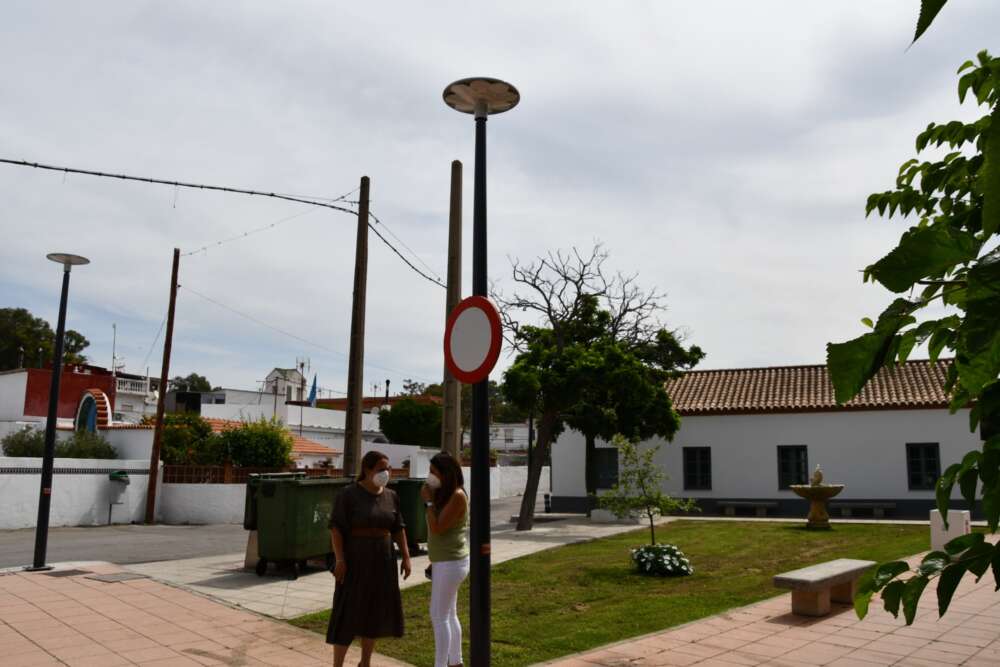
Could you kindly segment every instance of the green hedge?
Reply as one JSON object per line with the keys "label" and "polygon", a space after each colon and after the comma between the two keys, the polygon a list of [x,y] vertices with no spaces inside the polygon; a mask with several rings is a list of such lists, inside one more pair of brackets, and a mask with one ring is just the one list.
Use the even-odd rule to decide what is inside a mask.
{"label": "green hedge", "polygon": [[[114,459],[118,457],[117,452],[103,436],[87,431],[76,431],[70,438],[56,443],[54,456],[60,458],[101,459]],[[9,434],[0,441],[4,455],[11,457],[35,457],[39,458],[44,456],[44,431],[30,427],[27,427],[21,431]]]}

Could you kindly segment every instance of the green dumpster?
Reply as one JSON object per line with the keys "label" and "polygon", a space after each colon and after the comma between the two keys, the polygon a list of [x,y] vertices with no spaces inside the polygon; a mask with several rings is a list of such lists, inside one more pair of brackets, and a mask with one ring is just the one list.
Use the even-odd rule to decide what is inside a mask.
{"label": "green dumpster", "polygon": [[259,559],[256,571],[262,577],[269,562],[290,566],[293,580],[309,558],[326,557],[327,567],[332,566],[332,547],[328,525],[337,493],[354,480],[344,478],[297,478],[275,479],[262,478],[258,481],[255,496],[257,512],[258,547]]}
{"label": "green dumpster", "polygon": [[264,479],[305,479],[305,473],[262,473],[248,475],[247,487],[245,497],[245,512],[243,525],[246,530],[257,530],[257,508],[256,495],[259,488],[260,481]]}
{"label": "green dumpster", "polygon": [[414,478],[390,480],[389,488],[395,491],[399,496],[401,512],[406,526],[407,541],[411,554],[422,553],[418,544],[427,542],[427,534],[426,509],[420,491],[426,480]]}

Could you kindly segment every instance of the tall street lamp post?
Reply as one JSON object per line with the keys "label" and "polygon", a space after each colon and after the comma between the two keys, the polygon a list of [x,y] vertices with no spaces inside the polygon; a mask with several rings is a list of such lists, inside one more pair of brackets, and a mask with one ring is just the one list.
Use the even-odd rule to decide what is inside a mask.
{"label": "tall street lamp post", "polygon": [[[472,457],[471,476],[470,615],[471,647],[470,662],[473,667],[487,667],[490,663],[490,561],[489,406],[488,377],[473,385],[471,436]],[[474,207],[473,218],[473,295],[487,297],[487,272],[486,139],[486,122],[488,115],[505,112],[517,105],[521,96],[513,85],[500,80],[484,77],[474,77],[457,81],[447,86],[443,93],[444,103],[457,111],[475,115],[475,139]]]}
{"label": "tall street lamp post", "polygon": [[63,276],[60,305],[53,357],[51,382],[44,443],[44,454],[36,529],[33,566],[26,568],[29,572],[52,569],[45,565],[49,522],[56,428],[65,333],[65,324],[71,266],[89,264],[89,260],[81,256],[63,253],[52,253],[47,255],[47,259],[63,265]]}

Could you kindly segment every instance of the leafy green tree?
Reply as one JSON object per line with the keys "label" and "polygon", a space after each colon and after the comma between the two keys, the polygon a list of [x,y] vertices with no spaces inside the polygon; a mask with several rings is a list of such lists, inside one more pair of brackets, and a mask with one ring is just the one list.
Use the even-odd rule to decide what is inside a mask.
{"label": "leafy green tree", "polygon": [[[660,321],[662,295],[654,291],[645,292],[636,285],[635,276],[607,275],[603,267],[607,254],[599,244],[587,256],[576,251],[550,253],[529,265],[513,264],[513,279],[520,291],[508,298],[498,293],[493,296],[501,308],[508,343],[519,353],[504,376],[503,393],[518,409],[538,416],[536,455],[532,458],[517,527],[519,531],[531,529],[541,469],[553,443],[568,424],[584,431],[588,441],[588,486],[593,488],[595,438],[623,431],[638,437],[660,433],[671,438],[679,423],[665,392],[654,385],[696,364],[705,355],[696,345],[685,349],[678,334],[665,328]],[[518,320],[520,312],[529,323]]]}
{"label": "leafy green tree", "polygon": [[610,511],[620,519],[643,514],[648,519],[650,531],[650,545],[656,545],[655,530],[655,519],[659,516],[665,516],[682,511],[686,512],[698,509],[692,499],[681,500],[673,498],[662,491],[662,483],[666,477],[662,469],[654,460],[660,445],[640,447],[638,442],[619,434],[614,436],[611,441],[618,450],[620,457],[618,482],[610,490],[596,497],[597,507]]}
{"label": "leafy green tree", "polygon": [[[86,431],[76,431],[68,439],[56,443],[54,454],[57,458],[103,459],[117,459],[117,452],[102,435]],[[9,434],[0,441],[4,455],[12,457],[30,457],[39,458],[44,456],[44,431],[29,426],[19,431]]]}
{"label": "leafy green tree", "polygon": [[442,412],[441,405],[419,402],[411,398],[405,398],[394,403],[390,409],[379,411],[379,421],[380,429],[390,442],[401,443],[431,448],[440,447]]}
{"label": "leafy green tree", "polygon": [[169,381],[169,386],[171,390],[190,392],[208,392],[213,390],[211,384],[206,377],[193,372],[184,377],[180,376],[176,376]]}
{"label": "leafy green tree", "polygon": [[[210,423],[197,414],[189,413],[165,414],[161,444],[161,457],[165,464],[178,465],[222,465],[225,461],[226,455],[219,438],[213,431]],[[145,423],[152,423],[152,418],[146,418]]]}
{"label": "leafy green tree", "polygon": [[220,447],[234,466],[247,467],[279,468],[289,466],[292,461],[293,438],[282,422],[273,417],[269,419],[262,418],[258,421],[245,422],[236,427],[223,430],[218,436]]}
{"label": "leafy green tree", "polygon": [[[917,218],[917,223],[903,234],[896,248],[864,270],[864,276],[899,295],[874,322],[867,318],[862,321],[873,330],[852,340],[827,346],[827,362],[838,402],[851,400],[880,369],[904,362],[915,347],[926,342],[931,359],[937,360],[945,349],[953,353],[945,387],[951,398],[951,412],[971,406],[970,429],[980,425],[985,444],[945,470],[937,484],[937,505],[945,519],[955,483],[971,507],[979,497],[991,532],[996,532],[1000,521],[1000,298],[1000,249],[996,243],[1000,224],[1000,60],[983,51],[959,68],[958,96],[961,102],[971,93],[987,113],[974,122],[931,123],[916,139],[916,151],[947,146],[952,152],[934,161],[908,160],[899,170],[895,189],[869,196],[866,212]],[[966,536],[947,545],[945,552],[931,552],[914,573],[901,561],[883,564],[862,585],[855,606],[862,617],[874,592],[880,592],[886,609],[896,616],[902,603],[906,623],[912,623],[921,594],[931,577],[939,577],[937,592],[939,613],[943,615],[960,580],[967,571],[980,578],[990,566],[1000,589],[1000,549],[977,536]],[[951,314],[920,321],[917,315],[939,300]]]}
{"label": "leafy green tree", "polygon": [[[44,363],[51,362],[55,337],[54,332],[46,321],[33,315],[25,308],[0,308],[0,371],[17,369],[22,358],[24,367],[32,367],[38,363],[39,349]],[[63,361],[67,364],[85,364],[87,360],[82,353],[89,345],[89,340],[74,330],[65,331]]]}

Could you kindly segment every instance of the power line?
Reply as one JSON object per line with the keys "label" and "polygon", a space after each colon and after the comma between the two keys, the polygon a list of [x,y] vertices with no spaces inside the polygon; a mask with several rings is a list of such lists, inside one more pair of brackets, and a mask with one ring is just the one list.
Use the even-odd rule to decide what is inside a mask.
{"label": "power line", "polygon": [[385,228],[386,232],[388,233],[416,258],[432,275],[433,273],[436,282],[443,287],[447,288],[441,281],[440,275],[432,268],[411,248],[390,229],[373,213],[369,210],[369,216],[378,224]]}
{"label": "power line", "polygon": [[[143,177],[58,166],[20,160],[0,158],[0,163],[52,171],[131,181],[171,186],[175,188],[188,188],[264,197],[312,205],[355,215],[357,211],[335,204],[337,200],[323,201],[318,198],[309,198],[273,192],[260,191],[241,188],[184,182],[147,177]],[[381,234],[369,219],[366,223],[376,236],[413,270],[427,280],[441,287],[447,287],[439,279],[435,279],[419,269],[411,262],[391,243]]]}
{"label": "power line", "polygon": [[230,242],[240,240],[247,237],[273,228],[285,222],[316,212],[317,208],[312,208],[278,220],[269,224],[214,242],[192,251],[182,253],[182,256],[189,256],[201,253],[207,251],[209,247],[216,247],[221,246]]}
{"label": "power line", "polygon": [[165,314],[158,331],[152,342],[144,360],[140,368],[146,368],[150,357],[157,342],[162,332],[166,322],[167,318]]}
{"label": "power line", "polygon": [[[200,298],[221,308],[280,334],[311,346],[321,349],[338,356],[345,358],[349,355],[316,342],[306,339],[263,321],[253,316],[231,307],[197,291],[187,286],[177,285],[181,288]],[[364,367],[391,373],[403,377],[407,377],[430,381],[426,378],[419,377],[410,373],[366,363]]]}

